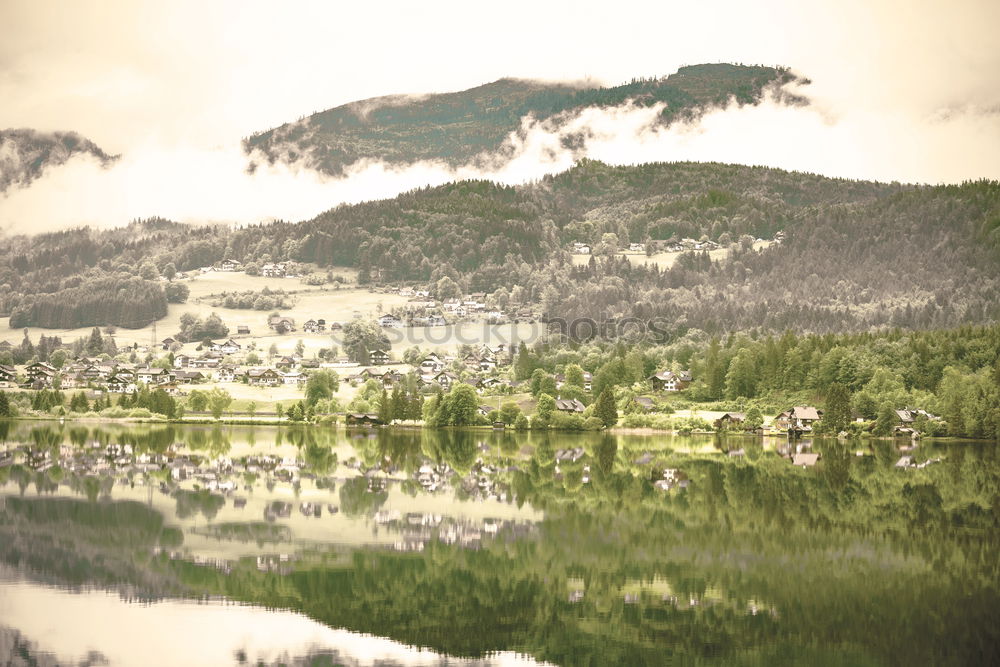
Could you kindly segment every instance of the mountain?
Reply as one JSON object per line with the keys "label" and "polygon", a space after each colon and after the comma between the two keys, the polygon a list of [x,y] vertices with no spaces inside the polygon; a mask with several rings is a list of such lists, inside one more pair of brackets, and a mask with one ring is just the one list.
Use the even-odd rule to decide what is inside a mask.
{"label": "mountain", "polygon": [[73,157],[80,155],[89,155],[95,158],[105,167],[109,166],[121,156],[108,154],[93,142],[74,132],[41,132],[31,128],[0,130],[0,195],[13,187],[24,187],[41,176],[46,169],[63,164]]}
{"label": "mountain", "polygon": [[[358,268],[360,282],[434,285],[446,275],[468,292],[483,291],[540,304],[549,316],[567,318],[635,317],[656,320],[672,332],[696,328],[711,332],[746,330],[863,331],[892,326],[947,327],[1000,320],[1000,183],[989,181],[930,187],[835,179],[763,167],[702,163],[661,163],[616,167],[588,160],[563,173],[515,188],[484,181],[465,181],[413,191],[388,200],[340,206],[307,221],[249,226],[237,229],[186,226],[155,219],[108,231],[81,229],[29,237],[10,237],[0,251],[0,313],[24,313],[33,322],[55,312],[62,295],[85,304],[88,290],[110,274],[124,280],[148,261],[161,271],[169,262],[183,272],[230,257],[254,265],[277,260]],[[726,258],[693,251],[673,254],[670,268],[608,256],[580,266],[574,263],[567,249],[575,240],[599,246],[609,238],[616,244],[704,238],[734,247]],[[746,238],[784,239],[762,250],[746,248]]]}
{"label": "mountain", "polygon": [[616,107],[631,101],[642,106],[665,104],[659,122],[666,124],[682,118],[692,117],[706,109],[725,105],[734,99],[740,104],[756,104],[767,91],[795,79],[788,70],[759,66],[713,64],[684,67],[666,78],[636,80],[612,88],[512,79],[505,79],[460,92],[419,96],[385,96],[349,103],[246,138],[244,148],[253,161],[300,163],[324,173],[338,177],[358,160],[380,160],[396,165],[425,160],[441,160],[453,167],[501,159],[512,150],[505,140],[521,127],[522,120],[529,116],[539,121],[558,120],[589,107]]}

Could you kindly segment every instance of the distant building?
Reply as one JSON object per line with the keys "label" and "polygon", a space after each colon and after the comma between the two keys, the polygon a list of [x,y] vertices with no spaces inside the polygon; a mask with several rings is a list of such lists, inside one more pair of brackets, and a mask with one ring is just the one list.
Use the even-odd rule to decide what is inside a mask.
{"label": "distant building", "polygon": [[373,350],[369,352],[369,359],[371,364],[380,365],[385,364],[389,362],[389,352],[382,350]]}
{"label": "distant building", "polygon": [[211,346],[211,350],[225,355],[236,354],[242,349],[241,345],[231,338],[223,342],[213,342]]}
{"label": "distant building", "polygon": [[584,413],[585,407],[582,402],[577,399],[556,399],[555,402],[557,410],[570,413]]}
{"label": "distant building", "polygon": [[810,406],[796,406],[779,414],[775,419],[774,423],[774,427],[780,430],[803,431],[808,431],[812,430],[812,425],[821,418],[822,411]]}
{"label": "distant building", "polygon": [[248,384],[256,386],[277,386],[283,384],[283,376],[277,371],[270,368],[253,368],[246,371],[246,376]]}
{"label": "distant building", "polygon": [[669,370],[665,370],[650,376],[648,379],[653,389],[657,391],[680,391],[687,388],[693,379],[689,371],[682,371],[675,373]]}

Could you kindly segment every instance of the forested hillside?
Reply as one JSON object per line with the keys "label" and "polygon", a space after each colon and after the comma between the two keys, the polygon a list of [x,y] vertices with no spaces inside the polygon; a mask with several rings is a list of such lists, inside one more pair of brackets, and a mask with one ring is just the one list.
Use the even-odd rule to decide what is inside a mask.
{"label": "forested hillside", "polygon": [[107,166],[117,160],[119,156],[109,155],[93,142],[74,132],[64,132],[46,133],[30,129],[0,129],[0,194],[12,187],[28,185],[34,180],[40,177],[46,168],[60,165],[76,155],[90,155],[98,160],[102,166]]}
{"label": "forested hillside", "polygon": [[244,141],[245,150],[252,158],[261,157],[268,162],[301,162],[326,174],[341,175],[354,162],[365,159],[381,160],[395,165],[425,160],[442,160],[453,166],[472,163],[484,155],[503,150],[505,140],[529,116],[541,121],[588,107],[610,107],[623,105],[630,100],[641,106],[665,105],[660,119],[665,125],[679,118],[692,116],[707,108],[724,105],[734,98],[740,104],[757,104],[768,86],[776,87],[795,78],[787,70],[768,67],[714,64],[685,67],[667,78],[640,80],[609,88],[513,79],[504,79],[464,91],[423,96],[388,96],[353,102],[253,136]]}
{"label": "forested hillside", "polygon": [[[586,160],[564,173],[516,188],[472,180],[409,192],[393,199],[338,207],[300,224],[279,222],[236,229],[186,226],[161,220],[140,221],[123,229],[100,232],[88,229],[7,239],[0,260],[0,310],[29,312],[39,297],[125,271],[151,279],[173,270],[185,271],[230,258],[246,262],[290,260],[320,266],[356,266],[360,282],[433,285],[447,275],[467,291],[494,291],[501,300],[514,291],[542,304],[549,317],[656,317],[672,332],[696,328],[711,332],[752,329],[813,331],[864,330],[885,326],[936,327],[993,321],[1000,317],[1000,184],[988,181],[935,187],[848,181],[768,168],[704,163],[662,163],[620,168]],[[673,242],[685,237],[710,240],[731,248],[728,259],[702,252],[678,253],[670,269],[617,258],[601,246],[623,247],[630,242]],[[587,265],[574,265],[567,250],[573,241],[591,242],[600,253]],[[760,251],[751,248],[753,238],[773,239],[780,232],[784,240]]]}
{"label": "forested hillside", "polygon": [[1000,184],[986,181],[958,186],[920,188],[865,202],[802,207],[787,223],[785,241],[764,251],[738,250],[725,262],[712,262],[705,253],[689,253],[666,272],[612,260],[553,274],[546,299],[551,305],[548,312],[568,318],[591,316],[595,313],[659,318],[679,330],[691,326],[710,331],[730,331],[758,327],[775,332],[788,328],[816,331],[863,330],[878,326],[935,327],[996,320],[1000,315],[1000,236],[996,230],[1000,215]]}

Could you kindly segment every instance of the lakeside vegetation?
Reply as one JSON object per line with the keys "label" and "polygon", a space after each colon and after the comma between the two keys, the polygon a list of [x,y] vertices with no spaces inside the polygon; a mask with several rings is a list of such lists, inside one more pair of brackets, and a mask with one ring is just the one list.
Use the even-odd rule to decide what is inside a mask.
{"label": "lakeside vegetation", "polygon": [[[694,415],[678,416],[681,411],[736,411],[753,417],[752,421],[723,427],[756,432],[777,413],[796,405],[815,405],[825,410],[823,419],[813,426],[817,433],[890,436],[900,424],[896,410],[923,411],[910,426],[920,435],[1000,439],[1000,325],[949,330],[798,336],[790,332],[780,336],[732,335],[722,339],[698,331],[664,345],[619,341],[576,344],[554,338],[517,349],[507,370],[494,370],[493,377],[507,377],[509,381],[478,393],[470,383],[458,382],[446,391],[436,384],[422,385],[416,369],[401,374],[390,389],[374,377],[362,383],[346,402],[338,396],[343,380],[336,371],[326,369],[310,372],[300,397],[261,417],[333,424],[344,413],[374,413],[380,423],[416,423],[431,427],[485,425],[499,422],[517,429],[597,430],[614,426],[689,431],[724,428]],[[21,415],[183,419],[185,414],[210,412],[216,420],[235,410],[234,399],[224,385],[194,389],[182,400],[161,389],[142,385],[135,393],[88,398],[84,391],[0,392],[0,417]],[[665,369],[690,371],[694,381],[682,392],[658,392],[649,383],[650,376]],[[254,400],[241,402],[238,418],[253,419],[260,407]],[[79,346],[97,351],[107,343],[98,331]],[[581,411],[566,413],[557,408],[556,399],[580,401]],[[384,336],[377,328],[359,326],[363,338]],[[34,353],[51,359],[57,353],[47,344]],[[474,377],[460,363],[455,378]],[[417,364],[423,357],[417,349],[407,356]],[[0,353],[0,363],[13,358],[12,353]]]}

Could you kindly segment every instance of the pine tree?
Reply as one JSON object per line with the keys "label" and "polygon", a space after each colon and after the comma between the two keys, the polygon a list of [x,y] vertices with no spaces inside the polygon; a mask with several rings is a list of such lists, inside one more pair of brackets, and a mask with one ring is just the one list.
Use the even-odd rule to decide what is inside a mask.
{"label": "pine tree", "polygon": [[594,406],[594,416],[601,420],[605,427],[610,427],[616,424],[618,420],[618,414],[611,388],[609,387],[603,390],[599,396]]}
{"label": "pine tree", "polygon": [[897,416],[891,403],[884,403],[880,408],[873,433],[878,436],[891,436],[896,422]]}

